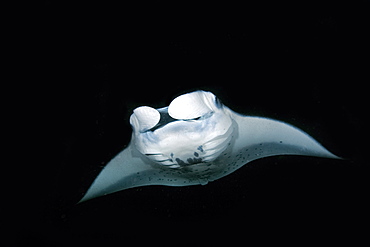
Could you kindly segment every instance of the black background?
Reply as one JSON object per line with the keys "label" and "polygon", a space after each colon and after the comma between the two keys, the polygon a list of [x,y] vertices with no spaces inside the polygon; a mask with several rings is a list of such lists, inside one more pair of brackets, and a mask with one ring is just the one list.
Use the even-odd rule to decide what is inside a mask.
{"label": "black background", "polygon": [[[15,205],[10,212],[15,220],[12,243],[21,246],[58,246],[127,245],[146,241],[159,244],[176,244],[217,243],[224,240],[250,242],[254,240],[287,243],[313,243],[337,240],[352,242],[364,235],[367,208],[365,204],[368,191],[365,186],[368,177],[365,172],[367,147],[364,143],[368,73],[368,25],[369,1],[261,1],[251,4],[237,5],[221,3],[204,4],[176,3],[168,4],[163,2],[130,4],[86,3],[45,1],[34,15],[26,37],[27,49],[25,63],[32,70],[31,99],[30,115],[24,120],[36,124],[32,146],[37,149],[35,158],[24,165],[20,189],[14,193]],[[278,156],[258,160],[246,165],[233,174],[204,186],[180,187],[151,186],[131,189],[76,205],[103,166],[130,142],[131,129],[128,120],[133,108],[142,105],[161,107],[168,105],[175,96],[198,89],[209,90],[219,97],[224,104],[239,113],[274,118],[293,124],[307,132],[331,151],[346,160],[333,160],[310,157]]]}

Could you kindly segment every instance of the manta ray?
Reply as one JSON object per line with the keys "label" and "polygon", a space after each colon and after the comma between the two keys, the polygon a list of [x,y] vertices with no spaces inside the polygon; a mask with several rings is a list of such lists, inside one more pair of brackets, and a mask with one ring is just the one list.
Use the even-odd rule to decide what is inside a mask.
{"label": "manta ray", "polygon": [[227,107],[212,93],[205,91],[196,91],[178,96],[166,107],[157,109],[147,106],[141,106],[135,109],[130,117],[130,123],[133,129],[131,141],[125,149],[119,153],[107,164],[96,178],[80,202],[130,188],[142,186],[155,185],[178,186],[203,185],[226,176],[251,161],[269,156],[280,155],[300,155],[339,159],[340,158],[330,152],[305,132],[291,125],[277,120],[261,117],[240,115]]}

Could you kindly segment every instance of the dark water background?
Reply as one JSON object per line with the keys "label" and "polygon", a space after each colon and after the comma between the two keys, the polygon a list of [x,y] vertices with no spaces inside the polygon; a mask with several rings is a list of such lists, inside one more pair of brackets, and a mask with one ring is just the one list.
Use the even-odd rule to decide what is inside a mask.
{"label": "dark water background", "polygon": [[[68,4],[45,1],[35,18],[37,23],[32,31],[35,43],[32,49],[38,61],[35,67],[36,79],[42,83],[34,97],[40,115],[26,121],[36,121],[40,132],[46,133],[47,139],[33,139],[37,159],[24,165],[21,188],[15,194],[14,205],[9,213],[12,217],[12,244],[18,246],[90,246],[152,242],[158,244],[194,244],[198,242],[214,244],[224,240],[250,242],[254,240],[301,244],[339,240],[352,242],[363,237],[367,205],[367,146],[363,144],[365,137],[365,118],[367,114],[368,55],[369,1],[276,1],[242,5],[208,5],[181,3],[170,5],[160,3],[129,5],[114,5],[98,3]],[[177,187],[152,186],[131,189],[76,205],[102,167],[129,143],[131,132],[128,120],[133,108],[142,105],[161,107],[168,105],[175,96],[198,89],[209,90],[219,97],[224,104],[239,113],[268,117],[285,121],[304,130],[332,152],[346,160],[333,160],[309,157],[277,156],[254,161],[228,176],[205,186]]]}

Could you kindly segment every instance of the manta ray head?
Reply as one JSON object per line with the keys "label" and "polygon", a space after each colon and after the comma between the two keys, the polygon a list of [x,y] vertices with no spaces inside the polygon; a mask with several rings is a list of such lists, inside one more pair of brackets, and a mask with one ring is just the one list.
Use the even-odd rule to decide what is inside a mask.
{"label": "manta ray head", "polygon": [[147,106],[143,106],[136,108],[130,118],[130,122],[133,128],[133,140],[138,151],[152,161],[165,167],[174,168],[179,168],[202,163],[208,163],[215,160],[230,144],[232,135],[234,128],[232,119],[218,99],[212,93],[203,91],[197,91],[179,96],[172,101],[168,107],[156,109]]}

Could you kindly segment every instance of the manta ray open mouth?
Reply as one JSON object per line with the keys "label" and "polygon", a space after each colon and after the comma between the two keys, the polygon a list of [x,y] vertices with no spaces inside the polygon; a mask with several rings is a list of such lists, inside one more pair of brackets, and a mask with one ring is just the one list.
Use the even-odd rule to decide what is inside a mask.
{"label": "manta ray open mouth", "polygon": [[148,130],[149,131],[154,131],[162,127],[163,127],[169,123],[176,121],[178,120],[173,118],[168,114],[168,107],[164,107],[156,110],[160,113],[160,119],[158,123],[155,126]]}

